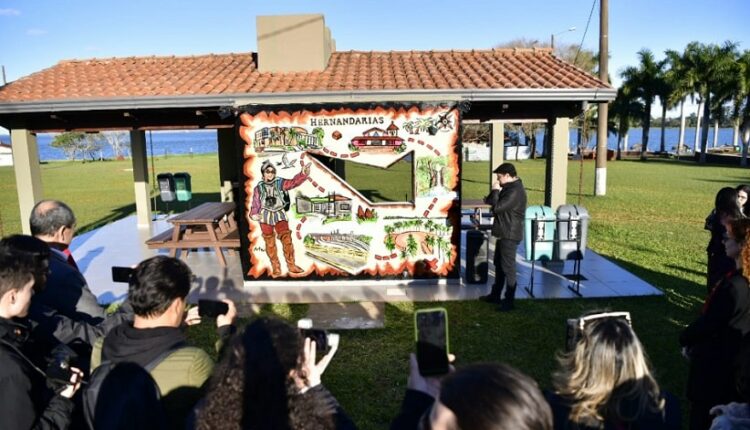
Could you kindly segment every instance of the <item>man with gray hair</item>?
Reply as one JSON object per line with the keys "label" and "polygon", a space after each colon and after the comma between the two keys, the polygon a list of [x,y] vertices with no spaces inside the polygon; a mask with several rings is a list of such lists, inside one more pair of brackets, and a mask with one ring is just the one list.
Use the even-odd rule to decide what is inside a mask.
{"label": "man with gray hair", "polygon": [[53,200],[42,200],[35,205],[30,216],[31,234],[46,243],[50,246],[49,272],[45,289],[35,295],[34,301],[56,310],[60,313],[74,320],[80,320],[90,323],[96,324],[104,320],[105,316],[103,308],[99,305],[95,296],[90,290],[85,279],[76,266],[70,263],[68,257],[65,253],[68,249],[74,236],[76,227],[76,218],[70,207],[61,201]]}

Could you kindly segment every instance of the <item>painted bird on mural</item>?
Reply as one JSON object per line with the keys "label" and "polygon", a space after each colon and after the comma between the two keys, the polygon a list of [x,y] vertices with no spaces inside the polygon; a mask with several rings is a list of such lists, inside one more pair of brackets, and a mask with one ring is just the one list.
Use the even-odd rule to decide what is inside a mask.
{"label": "painted bird on mural", "polygon": [[282,168],[282,169],[286,169],[294,167],[294,166],[298,160],[296,159],[291,160],[291,163],[288,159],[286,151],[282,156],[282,158],[281,162],[277,162],[276,164],[283,167]]}

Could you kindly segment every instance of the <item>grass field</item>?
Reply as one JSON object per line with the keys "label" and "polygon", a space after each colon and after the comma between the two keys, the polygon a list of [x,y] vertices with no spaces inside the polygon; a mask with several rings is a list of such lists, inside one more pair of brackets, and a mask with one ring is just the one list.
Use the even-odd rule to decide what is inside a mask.
{"label": "grass field", "polygon": [[[444,302],[449,312],[452,350],[458,357],[458,365],[481,361],[503,361],[515,365],[547,387],[555,365],[554,354],[563,345],[565,320],[590,309],[605,308],[631,311],[635,330],[645,345],[662,387],[682,397],[684,409],[688,408],[683,395],[688,365],[678,352],[677,338],[681,329],[694,318],[705,293],[705,247],[709,236],[702,225],[718,188],[750,181],[747,170],[731,167],[697,166],[691,163],[653,160],[647,162],[621,161],[609,163],[607,196],[592,197],[594,164],[587,160],[582,167],[582,195],[578,196],[580,164],[572,161],[569,166],[568,203],[581,203],[590,213],[589,247],[664,291],[664,297],[520,301],[515,312],[500,315],[489,305],[472,302]],[[413,349],[413,309],[435,305],[430,303],[397,303],[386,305],[385,329],[342,332],[341,348],[323,379],[354,420],[364,429],[384,428],[397,411],[406,383],[408,353]],[[129,161],[92,163],[50,163],[42,166],[44,197],[68,201],[77,213],[83,231],[134,212],[132,182]],[[187,171],[191,173],[196,200],[218,200],[218,163],[215,155],[156,159],[156,171]],[[21,231],[12,168],[0,168],[0,213],[4,235]],[[471,162],[463,166],[462,197],[469,199],[480,198],[487,190],[489,178],[487,162]],[[544,161],[519,161],[516,165],[528,191],[530,205],[543,203]],[[355,186],[362,187],[385,180],[376,170],[351,168],[346,172]],[[292,321],[305,314],[306,305],[278,305],[264,306],[262,313],[279,315]],[[211,327],[191,327],[190,337],[210,351],[213,341]],[[393,196],[403,196],[402,184],[394,184]],[[381,185],[377,192],[386,194],[389,188]]]}

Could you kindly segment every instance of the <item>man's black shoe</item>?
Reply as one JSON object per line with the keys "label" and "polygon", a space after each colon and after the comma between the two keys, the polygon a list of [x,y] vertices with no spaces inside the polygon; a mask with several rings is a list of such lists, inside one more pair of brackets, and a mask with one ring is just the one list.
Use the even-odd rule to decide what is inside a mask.
{"label": "man's black shoe", "polygon": [[498,296],[494,296],[491,294],[487,294],[489,295],[484,295],[477,298],[481,301],[489,303],[494,303],[498,304],[501,303],[501,298]]}
{"label": "man's black shoe", "polygon": [[506,299],[501,302],[497,309],[500,312],[508,312],[514,310],[514,305],[512,301]]}

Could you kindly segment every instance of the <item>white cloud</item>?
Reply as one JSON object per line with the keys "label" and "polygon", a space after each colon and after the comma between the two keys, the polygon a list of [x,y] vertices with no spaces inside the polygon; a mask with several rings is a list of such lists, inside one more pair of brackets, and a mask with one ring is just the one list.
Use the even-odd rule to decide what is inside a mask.
{"label": "white cloud", "polygon": [[0,8],[0,16],[17,16],[21,14],[20,10],[9,8]]}
{"label": "white cloud", "polygon": [[48,34],[47,30],[36,28],[31,28],[26,31],[26,35],[33,36],[39,36]]}

